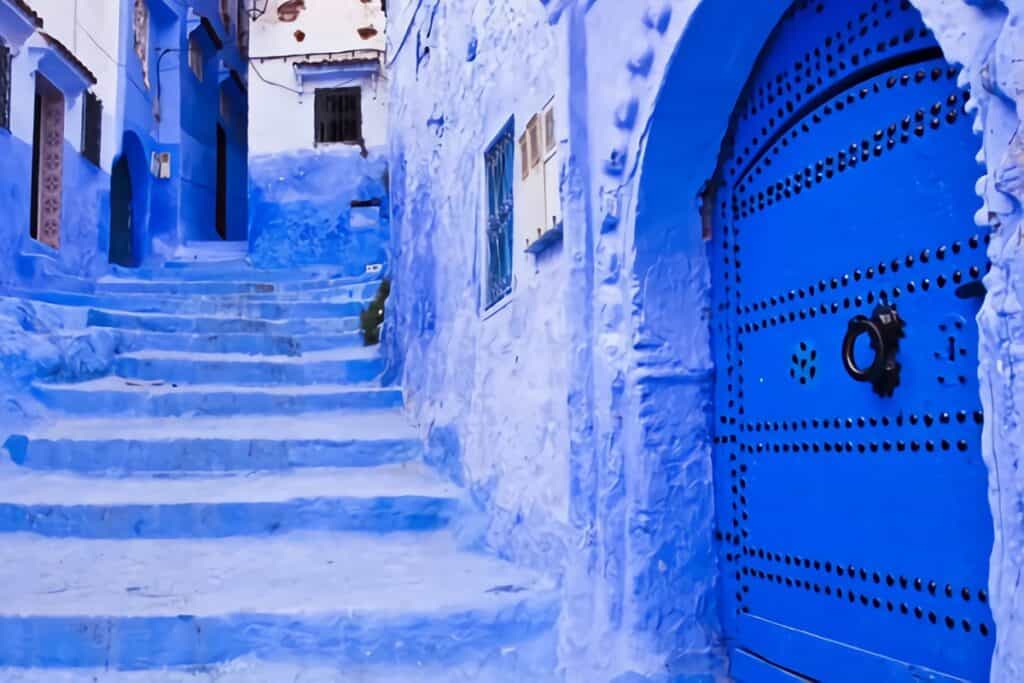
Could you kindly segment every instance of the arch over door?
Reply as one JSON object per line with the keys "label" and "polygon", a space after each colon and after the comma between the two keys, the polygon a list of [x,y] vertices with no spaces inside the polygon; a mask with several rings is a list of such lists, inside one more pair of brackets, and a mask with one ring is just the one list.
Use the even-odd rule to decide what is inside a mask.
{"label": "arch over door", "polygon": [[[724,588],[723,615],[737,680],[767,680],[767,670],[829,681],[915,680],[913,671],[931,670],[938,680],[987,680],[994,635],[985,586],[993,531],[981,452],[982,416],[977,379],[977,328],[987,237],[972,221],[980,202],[972,190],[981,170],[974,159],[980,147],[964,107],[970,94],[956,85],[957,70],[948,64],[914,8],[897,0],[804,0],[791,7],[764,49],[736,111],[714,184],[712,245],[713,349],[716,365],[714,458],[716,497]],[[851,354],[862,370],[872,362],[869,327],[853,318],[896,313],[905,326],[882,346],[892,352],[888,387],[855,380],[842,361],[844,337],[859,330]]]}

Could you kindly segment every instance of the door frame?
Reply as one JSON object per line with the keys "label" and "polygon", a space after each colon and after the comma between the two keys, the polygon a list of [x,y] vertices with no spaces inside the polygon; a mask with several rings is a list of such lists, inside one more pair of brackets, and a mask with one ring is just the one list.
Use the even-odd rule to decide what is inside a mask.
{"label": "door frame", "polygon": [[[34,102],[31,195],[30,237],[55,249],[60,248],[63,201],[63,166],[66,107],[66,101],[63,92],[38,71],[34,80]],[[57,185],[57,190],[53,192],[44,207],[43,195],[48,191],[43,177],[48,175]],[[44,154],[49,158],[44,161]]]}
{"label": "door frame", "polygon": [[[573,347],[587,352],[571,354],[570,426],[571,526],[594,541],[569,560],[569,591],[594,609],[586,619],[570,616],[567,623],[578,631],[599,620],[670,612],[683,629],[670,638],[649,622],[618,636],[632,650],[656,644],[671,656],[705,660],[705,667],[717,672],[727,667],[718,617],[709,439],[706,420],[711,385],[706,294],[708,264],[704,249],[699,196],[717,166],[719,147],[734,108],[759,53],[790,3],[784,0],[749,3],[742,0],[702,0],[692,13],[666,6],[663,12],[637,10],[632,16],[635,26],[617,24],[614,31],[587,19],[587,10],[574,7],[552,13],[552,20],[564,22],[570,43],[570,73],[588,69],[587,44],[626,31],[639,46],[620,61],[636,84],[628,100],[593,101],[593,97],[570,83],[570,147],[586,194],[564,198],[568,223],[582,226],[566,232],[566,252],[579,255],[568,277],[583,303],[568,306]],[[997,52],[1009,63],[1011,39],[996,43],[1006,23],[998,8],[980,9],[964,2],[912,0],[936,34],[948,60],[964,65],[982,114],[995,110],[999,118],[986,134],[989,194],[1008,161],[1005,150],[1018,122],[1012,106],[1014,92],[988,80],[995,94],[982,87],[983,68]],[[992,277],[1004,283],[1015,267],[1006,255],[1002,274],[997,256],[982,314],[982,394],[986,413],[1012,398],[1007,371],[996,368],[998,332],[1024,318],[993,296]],[[1024,491],[1011,469],[1015,443],[1024,442],[1024,426],[1000,425],[1005,433],[996,436],[986,424],[982,447],[993,485],[997,478],[1012,485],[1011,493]],[[1002,663],[1024,665],[1024,653],[1015,655],[1000,626],[999,596],[1011,606],[1013,567],[990,576],[990,596],[997,619],[997,648],[992,670],[996,676]],[[673,508],[680,516],[648,514],[659,505],[650,491],[685,491],[686,504]],[[987,210],[1005,226],[1021,224],[1021,211],[1002,199]],[[674,245],[682,277],[666,280],[657,249]],[[991,499],[995,520],[1012,519],[1010,497]],[[660,329],[650,321],[667,310],[680,318],[677,330]],[[615,558],[617,579],[602,577],[593,569],[604,558]],[[679,295],[674,302],[651,301],[649,294],[656,286]],[[676,561],[659,567],[653,549],[673,548]],[[637,589],[646,576],[658,576],[657,588]],[[1017,200],[1024,203],[1024,189],[1010,188]],[[664,586],[686,586],[685,597]],[[605,651],[606,643],[589,651],[597,658]],[[715,64],[713,69],[692,69],[692,64]],[[995,557],[1003,535],[997,527]],[[628,482],[624,490],[611,486],[615,481]],[[678,333],[678,339],[666,341],[665,332]],[[592,115],[586,124],[580,111]]]}

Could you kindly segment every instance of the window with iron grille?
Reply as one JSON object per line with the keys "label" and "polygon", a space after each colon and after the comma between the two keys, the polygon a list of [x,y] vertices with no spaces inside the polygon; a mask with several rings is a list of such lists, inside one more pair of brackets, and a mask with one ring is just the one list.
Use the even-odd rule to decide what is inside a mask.
{"label": "window with iron grille", "polygon": [[10,48],[6,45],[0,42],[0,128],[9,130],[10,126],[11,75],[11,65],[12,59]]}
{"label": "window with iron grille", "polygon": [[319,89],[315,90],[315,143],[362,143],[361,88],[357,87],[348,88]]}
{"label": "window with iron grille", "polygon": [[82,155],[98,167],[100,163],[102,128],[102,113],[103,109],[101,100],[92,92],[86,92],[83,110],[82,143]]}
{"label": "window with iron grille", "polygon": [[485,165],[487,184],[487,212],[486,239],[487,247],[485,307],[489,308],[497,303],[512,291],[512,258],[514,225],[513,202],[513,185],[515,169],[514,149],[514,125],[511,120],[485,154]]}

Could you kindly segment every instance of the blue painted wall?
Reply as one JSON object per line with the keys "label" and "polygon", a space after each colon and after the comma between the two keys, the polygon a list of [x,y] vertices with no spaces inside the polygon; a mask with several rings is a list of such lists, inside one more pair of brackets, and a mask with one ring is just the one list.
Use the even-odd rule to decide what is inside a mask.
{"label": "blue painted wall", "polygon": [[[238,45],[236,29],[223,25],[217,0],[150,0],[151,31],[148,87],[144,82],[141,63],[133,48],[132,19],[133,3],[122,3],[122,52],[126,57],[122,79],[123,105],[121,115],[125,131],[137,137],[147,162],[153,152],[171,152],[171,178],[163,179],[133,174],[133,183],[149,187],[148,205],[144,213],[136,213],[136,228],[139,232],[139,261],[167,259],[186,240],[220,240],[216,227],[217,124],[223,125],[228,137],[228,240],[244,240],[247,233],[247,215],[245,198],[247,143],[247,93],[244,89],[247,72]],[[195,77],[188,64],[189,37],[194,32],[200,37],[207,55],[202,83]],[[223,47],[219,51],[199,23],[200,17],[207,17]],[[221,116],[221,91],[228,102],[228,117]],[[232,69],[240,76],[243,88],[236,87],[230,76]],[[159,89],[159,105],[154,104]]]}
{"label": "blue painted wall", "polygon": [[[34,108],[34,73],[30,73],[28,48],[24,46],[13,65],[15,77],[11,92],[13,129],[25,132],[27,139],[9,130],[0,130],[0,202],[5,218],[0,228],[0,283],[32,287],[46,287],[53,276],[66,275],[89,278],[101,272],[105,268],[109,215],[109,174],[85,159],[78,149],[79,145],[65,138],[63,157],[63,194],[60,248],[54,249],[30,238],[32,180],[32,120]],[[65,115],[70,118],[78,110],[72,110]]]}
{"label": "blue painted wall", "polygon": [[[372,151],[364,158],[357,147],[350,146],[334,146],[317,149],[300,150],[253,156],[249,160],[250,258],[255,265],[268,268],[321,264],[336,264],[345,275],[362,275],[368,264],[389,264],[388,248],[390,236],[387,182],[387,161],[380,151]],[[352,200],[381,200],[379,211],[352,211]]]}
{"label": "blue painted wall", "polygon": [[505,0],[486,3],[459,1],[389,3],[390,152],[394,289],[389,300],[386,342],[406,392],[406,404],[431,444],[431,462],[455,480],[465,483],[490,520],[482,536],[491,549],[515,561],[561,575],[565,557],[579,540],[569,533],[569,435],[566,397],[571,349],[567,343],[567,274],[572,254],[556,245],[538,257],[526,253],[518,238],[513,246],[513,292],[486,312],[481,283],[486,270],[484,150],[512,118],[517,141],[529,120],[555,96],[558,121],[563,113],[560,33],[539,4]]}
{"label": "blue painted wall", "polygon": [[[699,3],[541,0],[533,5],[496,0],[485,5],[408,0],[391,5],[393,238],[396,280],[388,318],[409,404],[431,438],[437,467],[468,483],[492,518],[488,540],[504,554],[554,569],[564,576],[561,658],[568,681],[719,680],[727,670],[718,617],[708,419],[711,387],[707,302],[708,270],[697,196],[714,169],[732,109],[761,48],[789,1],[705,0]],[[964,64],[977,108],[989,174],[979,185],[979,223],[996,225],[986,304],[981,315],[981,379],[987,416],[984,440],[996,529],[990,586],[998,633],[992,680],[1019,680],[1024,673],[1024,623],[1015,596],[1024,536],[1018,512],[1024,498],[1024,477],[1015,466],[1024,438],[1019,381],[1021,317],[1019,228],[1024,191],[1020,178],[1020,93],[1024,91],[1022,2],[915,0],[950,60]],[[562,196],[566,242],[561,252],[533,267],[552,276],[534,291],[521,285],[501,313],[481,314],[479,301],[481,210],[479,163],[484,146],[508,116],[553,81],[566,119]],[[458,96],[442,97],[451,83],[458,83]]]}

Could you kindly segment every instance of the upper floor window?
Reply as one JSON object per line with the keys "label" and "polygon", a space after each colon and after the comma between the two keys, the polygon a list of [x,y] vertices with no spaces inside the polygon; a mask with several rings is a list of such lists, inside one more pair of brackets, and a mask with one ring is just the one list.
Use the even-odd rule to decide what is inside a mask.
{"label": "upper floor window", "polygon": [[0,128],[6,129],[10,130],[11,79],[12,71],[12,57],[10,48],[0,40]]}
{"label": "upper floor window", "polygon": [[204,78],[204,64],[205,58],[203,48],[199,39],[193,34],[189,39],[189,45],[188,60],[189,66],[197,79],[201,82]]}
{"label": "upper floor window", "polygon": [[361,88],[357,87],[319,89],[315,90],[315,143],[349,143],[358,144],[362,143]]}
{"label": "upper floor window", "polygon": [[103,106],[101,101],[93,92],[86,92],[83,109],[82,144],[82,155],[94,164],[99,166],[101,153],[102,121]]}
{"label": "upper floor window", "polygon": [[515,170],[514,149],[514,123],[510,121],[485,153],[485,164],[487,188],[486,261],[485,292],[485,307],[489,308],[500,301],[512,291],[512,256],[514,235],[513,188]]}
{"label": "upper floor window", "polygon": [[150,15],[146,0],[134,0],[133,31],[134,50],[142,65],[143,84],[148,88],[150,84],[149,75],[149,37]]}

